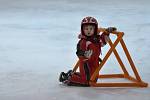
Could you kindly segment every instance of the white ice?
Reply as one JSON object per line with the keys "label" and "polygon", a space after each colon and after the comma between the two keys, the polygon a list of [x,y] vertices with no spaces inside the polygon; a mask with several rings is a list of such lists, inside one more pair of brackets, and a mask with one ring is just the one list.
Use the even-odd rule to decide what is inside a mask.
{"label": "white ice", "polygon": [[[77,37],[80,31],[80,23],[83,17],[88,16],[94,16],[99,21],[99,26],[104,27],[114,26],[118,28],[119,31],[125,32],[124,40],[129,50],[141,77],[143,81],[150,83],[150,40],[150,0],[0,0],[0,100],[105,100],[103,99],[112,100],[149,100],[150,91],[150,87],[144,88],[105,88],[83,87],[71,87],[65,86],[58,82],[58,76],[61,71],[66,71],[73,68],[73,66],[77,60],[76,53],[76,46],[78,39]],[[106,63],[103,73],[116,73],[120,71],[118,65],[114,56],[111,56],[108,63]],[[105,46],[102,50],[102,58],[104,56],[109,47],[110,46]],[[124,55],[121,48],[118,47],[120,55]],[[123,56],[122,56],[123,62],[128,65]],[[127,67],[132,74],[130,67]]]}

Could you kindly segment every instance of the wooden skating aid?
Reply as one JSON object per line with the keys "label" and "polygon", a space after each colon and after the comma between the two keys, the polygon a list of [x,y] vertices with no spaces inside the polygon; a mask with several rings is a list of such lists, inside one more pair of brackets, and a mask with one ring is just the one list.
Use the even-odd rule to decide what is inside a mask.
{"label": "wooden skating aid", "polygon": [[[93,74],[90,79],[90,86],[99,87],[147,87],[148,85],[148,83],[143,82],[140,77],[136,68],[133,61],[125,44],[123,38],[124,33],[122,32],[113,31],[115,32],[111,33],[112,34],[117,35],[117,38],[114,43],[110,39],[108,43],[109,43],[110,47],[109,51],[108,51],[102,61],[99,65],[98,67]],[[115,53],[114,54],[123,72],[122,74],[104,74],[102,75],[99,73],[103,66],[106,62],[107,61],[111,54],[111,53]],[[129,74],[125,67],[125,66],[122,61],[116,49],[116,47],[118,44],[119,43],[120,43],[123,49],[123,51],[124,51],[128,61],[135,76],[136,77],[134,77],[130,75]],[[118,83],[120,82],[114,83],[116,82],[106,83],[99,83],[94,81],[98,76],[99,80],[101,78],[124,78],[130,80],[131,82],[124,82]],[[79,61],[78,60],[73,70],[74,71],[76,71],[79,65]],[[102,32],[105,31],[105,28],[100,28],[99,27],[98,32]]]}

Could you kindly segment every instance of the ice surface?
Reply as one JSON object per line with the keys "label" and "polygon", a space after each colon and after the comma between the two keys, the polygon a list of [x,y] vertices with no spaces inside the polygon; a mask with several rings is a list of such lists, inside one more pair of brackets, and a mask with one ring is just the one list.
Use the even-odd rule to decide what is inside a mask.
{"label": "ice surface", "polygon": [[[93,16],[97,18],[99,22],[100,26],[105,27],[112,26],[116,26],[120,31],[124,31],[125,33],[124,39],[140,74],[143,80],[150,83],[150,60],[150,13],[150,0],[0,0],[0,100],[78,100],[102,100],[106,99],[111,100],[149,100],[150,88],[114,88],[72,87],[68,87],[63,85],[58,82],[58,76],[61,71],[66,71],[72,68],[77,58],[75,54],[78,33],[80,32],[80,22],[84,16]],[[118,71],[117,64],[113,62],[116,60],[112,57],[106,65],[110,67],[103,71],[107,73]],[[109,46],[105,46],[103,49],[103,57],[106,52]],[[119,47],[119,52],[123,55]]]}

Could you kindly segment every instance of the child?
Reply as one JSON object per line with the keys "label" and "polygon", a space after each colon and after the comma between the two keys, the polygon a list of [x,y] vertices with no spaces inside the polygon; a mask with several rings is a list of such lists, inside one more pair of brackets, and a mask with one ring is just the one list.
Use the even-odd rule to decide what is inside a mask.
{"label": "child", "polygon": [[[81,25],[81,34],[79,35],[79,39],[80,39],[77,45],[77,51],[76,53],[79,59],[79,72],[74,72],[71,70],[70,70],[66,73],[62,72],[60,75],[59,81],[65,83],[63,84],[71,85],[88,86],[89,86],[89,82],[91,77],[95,71],[96,69],[99,65],[100,58],[99,58],[101,51],[101,47],[103,47],[108,42],[109,38],[109,33],[110,33],[116,30],[116,28],[114,27],[110,27],[105,30],[101,35],[99,35],[98,30],[98,24],[96,19],[92,17],[86,17],[82,20]],[[96,79],[95,81],[97,81]]]}

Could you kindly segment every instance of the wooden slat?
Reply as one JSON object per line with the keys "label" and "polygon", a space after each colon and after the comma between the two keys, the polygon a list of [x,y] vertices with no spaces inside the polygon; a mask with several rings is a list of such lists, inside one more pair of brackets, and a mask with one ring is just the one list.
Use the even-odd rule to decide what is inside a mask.
{"label": "wooden slat", "polygon": [[75,73],[78,68],[79,66],[79,60],[78,60],[73,69],[73,70]]}
{"label": "wooden slat", "polygon": [[124,78],[124,74],[105,74],[103,75],[99,75],[99,78]]}
{"label": "wooden slat", "polygon": [[147,83],[142,83],[138,82],[140,83],[98,83],[94,84],[96,83],[91,83],[91,86],[98,87],[147,87]]}
{"label": "wooden slat", "polygon": [[136,82],[142,82],[140,81],[139,81],[133,77],[131,76],[126,76],[124,77],[131,81]]}
{"label": "wooden slat", "polygon": [[126,46],[122,38],[120,41],[120,42],[122,46],[127,58],[132,69],[134,73],[137,80],[141,81],[141,79],[134,64],[132,59]]}
{"label": "wooden slat", "polygon": [[123,36],[123,34],[120,34],[112,46],[109,50],[104,58],[97,69],[96,69],[91,78],[92,81],[95,80],[96,77],[100,70],[107,60],[117,45],[122,38]]}
{"label": "wooden slat", "polygon": [[[115,48],[113,52],[116,58],[122,69],[124,73],[124,74],[129,75],[129,74],[126,69],[118,53],[116,49]],[[111,40],[109,42],[110,47],[112,47],[113,44]]]}

